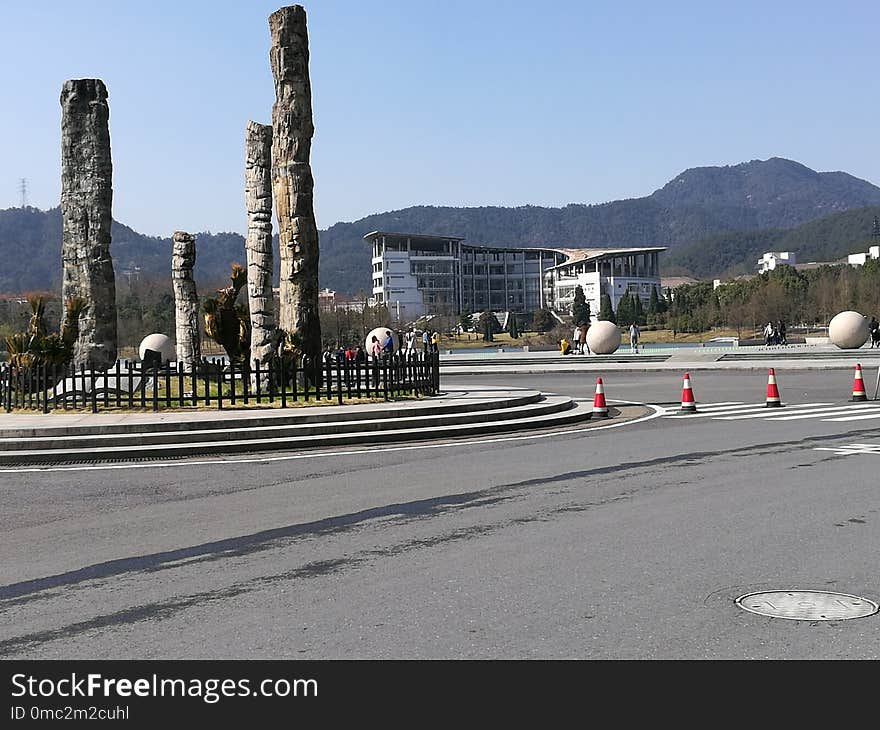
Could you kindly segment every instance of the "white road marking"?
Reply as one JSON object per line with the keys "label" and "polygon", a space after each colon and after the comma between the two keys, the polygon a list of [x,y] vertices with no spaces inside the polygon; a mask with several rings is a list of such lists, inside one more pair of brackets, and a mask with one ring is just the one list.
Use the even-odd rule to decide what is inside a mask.
{"label": "white road marking", "polygon": [[651,414],[635,419],[622,422],[576,429],[569,429],[539,434],[503,437],[478,440],[420,444],[405,446],[387,446],[378,444],[370,448],[352,450],[297,454],[271,457],[219,458],[211,460],[159,462],[47,467],[28,467],[0,469],[0,473],[30,473],[115,470],[203,466],[249,463],[267,463],[365,454],[447,448],[459,448],[463,445],[477,445],[541,439],[574,434],[604,430],[641,423],[661,417],[665,410],[661,407],[646,403],[613,399],[608,399],[607,403],[644,406],[653,410]]}
{"label": "white road marking", "polygon": [[[738,420],[760,418],[780,417],[784,413],[772,407],[763,407],[761,410],[741,415],[733,415],[719,416],[717,420]],[[788,405],[788,409],[795,409],[798,413],[810,413],[818,415],[822,415],[828,406],[835,405],[831,403],[809,403],[805,404]]]}
{"label": "white road marking", "polygon": [[[766,415],[780,415],[780,412],[773,409],[769,409],[763,404],[756,404],[738,407],[734,409],[720,411],[716,410],[711,411],[705,410],[700,411],[701,405],[697,404],[697,412],[693,414],[679,414],[664,416],[668,419],[691,419],[701,417],[720,419],[726,418],[730,419],[735,418],[749,418],[756,414],[762,417]],[[826,403],[813,403],[809,404],[801,404],[789,406],[789,408],[798,410],[811,407],[833,405]]]}
{"label": "white road marking", "polygon": [[833,452],[838,455],[852,455],[859,454],[876,455],[880,456],[880,444],[850,444],[840,447],[816,447],[814,450]]}
{"label": "white road marking", "polygon": [[[876,415],[862,416],[854,416],[854,418],[866,418],[880,417],[880,408],[874,405],[858,404],[828,409],[821,414],[821,416],[864,412],[869,410],[876,411]],[[816,418],[816,414],[810,413],[811,414],[779,416],[769,419],[775,421],[785,421],[812,418]],[[837,420],[850,420],[850,418],[840,418],[836,419],[821,419],[830,421]]]}
{"label": "white road marking", "polygon": [[[712,414],[717,413],[733,412],[753,407],[751,405],[740,403],[732,404],[711,404],[697,403],[698,412],[703,413],[708,413]],[[674,406],[672,407],[666,407],[666,411],[669,417],[682,414],[680,406]]]}
{"label": "white road marking", "polygon": [[822,419],[831,422],[838,422],[870,419],[875,418],[880,418],[880,408],[876,408],[876,412],[872,413],[842,417]]}

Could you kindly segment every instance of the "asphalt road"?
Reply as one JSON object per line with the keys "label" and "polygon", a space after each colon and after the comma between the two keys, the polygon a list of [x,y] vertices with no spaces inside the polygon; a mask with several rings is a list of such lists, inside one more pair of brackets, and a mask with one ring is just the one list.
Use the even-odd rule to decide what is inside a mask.
{"label": "asphalt road", "polygon": [[[702,414],[685,418],[661,417],[615,428],[340,451],[335,457],[275,453],[208,464],[0,471],[0,656],[23,658],[694,658],[880,658],[880,617],[815,623],[762,617],[737,608],[734,598],[753,591],[796,588],[835,591],[880,600],[876,558],[880,541],[880,456],[864,446],[880,445],[880,418],[842,421],[853,376],[848,368],[829,372],[777,373],[785,407],[771,416],[802,415],[787,421],[770,420],[767,410],[724,420],[721,403],[763,404],[767,374],[760,372],[697,373],[691,380]],[[675,406],[682,381],[666,373],[623,373],[604,376],[606,398]],[[591,398],[595,380],[574,374],[481,379]],[[861,443],[858,453],[830,450]]]}

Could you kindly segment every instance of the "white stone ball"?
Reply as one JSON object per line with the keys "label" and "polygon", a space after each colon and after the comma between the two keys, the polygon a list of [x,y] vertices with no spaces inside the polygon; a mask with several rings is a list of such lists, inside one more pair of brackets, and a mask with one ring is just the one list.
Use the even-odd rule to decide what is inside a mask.
{"label": "white stone ball", "polygon": [[143,361],[147,349],[159,352],[161,353],[163,364],[167,362],[176,360],[176,349],[172,340],[166,335],[158,333],[153,333],[145,337],[139,345],[138,352],[140,360]]}
{"label": "white stone ball", "polygon": [[596,321],[590,325],[587,331],[586,340],[589,349],[592,353],[599,354],[613,354],[618,348],[621,341],[620,331],[615,323],[608,321]]}
{"label": "white stone ball", "polygon": [[858,349],[867,341],[869,334],[869,326],[868,319],[858,312],[852,311],[844,311],[833,317],[829,324],[829,340],[840,349]]}
{"label": "white stone ball", "polygon": [[[398,335],[393,329],[386,327],[380,327],[374,329],[367,334],[364,345],[364,349],[368,355],[370,352],[370,347],[372,343],[372,337],[376,336],[381,346],[387,337],[387,332],[391,331],[393,343],[393,348],[396,353],[400,348],[400,343]],[[420,338],[416,344],[420,347],[421,343]]]}

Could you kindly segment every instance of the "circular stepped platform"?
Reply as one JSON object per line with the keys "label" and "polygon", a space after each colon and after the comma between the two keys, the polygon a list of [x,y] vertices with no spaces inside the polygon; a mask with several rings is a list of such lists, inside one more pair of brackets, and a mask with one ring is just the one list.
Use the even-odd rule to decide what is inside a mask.
{"label": "circular stepped platform", "polygon": [[591,404],[575,401],[566,396],[546,395],[536,391],[456,391],[431,401],[405,402],[336,408],[329,414],[329,407],[299,409],[278,414],[224,412],[222,418],[215,412],[109,415],[102,424],[93,422],[86,416],[77,416],[77,424],[54,425],[61,416],[43,416],[51,425],[41,428],[30,424],[21,429],[9,429],[10,416],[4,417],[0,435],[0,464],[40,464],[74,462],[119,461],[284,450],[296,450],[351,445],[364,445],[443,438],[458,438],[531,429],[542,429],[586,422],[592,415]]}

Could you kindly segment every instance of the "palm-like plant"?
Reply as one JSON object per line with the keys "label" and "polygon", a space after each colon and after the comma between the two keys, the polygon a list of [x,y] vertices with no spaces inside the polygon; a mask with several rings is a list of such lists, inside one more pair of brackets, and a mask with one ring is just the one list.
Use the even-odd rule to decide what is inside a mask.
{"label": "palm-like plant", "polygon": [[203,304],[205,331],[206,335],[223,347],[226,352],[230,362],[240,363],[244,361],[249,350],[251,325],[247,309],[242,305],[236,304],[240,291],[246,285],[247,275],[243,267],[236,263],[231,266],[230,286],[217,290],[217,296],[206,298]]}
{"label": "palm-like plant", "polygon": [[86,306],[85,300],[78,298],[71,298],[66,301],[64,322],[59,334],[48,334],[45,322],[45,302],[42,296],[32,295],[27,298],[32,312],[27,332],[16,333],[5,338],[10,364],[19,368],[35,366],[67,365],[73,357],[75,343],[79,333],[79,318]]}

